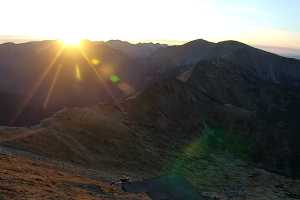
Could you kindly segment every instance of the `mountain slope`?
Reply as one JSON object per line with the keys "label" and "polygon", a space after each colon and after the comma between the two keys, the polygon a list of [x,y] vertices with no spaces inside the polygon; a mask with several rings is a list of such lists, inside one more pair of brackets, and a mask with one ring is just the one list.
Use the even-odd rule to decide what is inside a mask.
{"label": "mountain slope", "polygon": [[[168,172],[175,170],[184,175],[204,194],[208,197],[220,199],[234,198],[239,199],[297,199],[299,194],[299,181],[286,178],[253,167],[253,165],[237,159],[227,151],[216,153],[211,151],[207,156],[199,153],[198,139],[202,139],[204,126],[220,127],[243,136],[242,138],[254,136],[256,145],[249,150],[256,156],[256,149],[261,156],[256,162],[262,163],[265,168],[289,175],[297,176],[299,166],[291,160],[297,161],[297,132],[290,132],[284,129],[291,124],[283,118],[270,118],[277,113],[276,108],[282,108],[281,114],[285,114],[285,109],[289,109],[289,103],[298,103],[299,91],[287,90],[275,84],[263,81],[250,74],[245,75],[242,67],[222,60],[202,62],[191,69],[189,74],[183,79],[181,75],[163,81],[152,86],[134,98],[133,97],[122,103],[123,113],[111,105],[107,104],[86,108],[67,109],[58,113],[38,126],[27,128],[3,129],[0,133],[2,144],[29,151],[56,159],[72,162],[119,175],[128,174],[133,177],[143,177],[156,176],[165,173],[164,168],[170,165],[176,168],[167,169]],[[256,113],[262,108],[262,113]],[[282,123],[286,123],[282,128]]]}
{"label": "mountain slope", "polygon": [[87,167],[95,168],[105,170],[109,169],[114,173],[122,175],[122,172],[126,174],[134,173],[136,176],[145,174],[154,174],[158,172],[162,163],[160,163],[162,154],[160,154],[161,149],[156,149],[152,143],[154,141],[147,141],[145,135],[142,131],[129,128],[126,124],[126,120],[118,108],[108,105],[99,105],[87,108],[71,108],[60,111],[50,118],[43,120],[40,125],[27,128],[4,129],[0,130],[0,144],[28,151],[54,159],[77,163]]}
{"label": "mountain slope", "polygon": [[[93,166],[98,166],[106,160],[109,164],[123,162],[125,168],[133,168],[129,165],[138,166],[141,162],[146,164],[146,172],[150,168],[157,172],[170,155],[171,150],[175,147],[179,148],[194,139],[207,124],[213,127],[221,127],[231,132],[236,132],[252,138],[256,141],[251,150],[252,158],[267,169],[292,176],[298,176],[299,160],[299,139],[298,134],[299,127],[296,115],[299,111],[300,94],[299,89],[288,89],[284,86],[263,80],[254,72],[245,70],[243,65],[237,65],[224,60],[218,59],[199,63],[190,70],[189,75],[182,79],[182,74],[157,83],[145,90],[141,94],[129,99],[121,104],[122,112],[112,105],[100,105],[84,109],[68,109],[59,113],[52,118],[44,121],[41,125],[30,130],[38,133],[26,139],[14,141],[8,144],[61,159],[70,159],[80,163],[89,163]],[[57,146],[53,149],[44,148],[45,145],[50,146]],[[61,149],[61,153],[57,155],[57,149]],[[25,134],[23,130],[17,134]],[[66,139],[70,144],[62,142]],[[153,163],[157,167],[150,167]]]}
{"label": "mountain slope", "polygon": [[[300,93],[298,88],[288,88],[285,84],[275,83],[271,80],[266,80],[248,66],[230,62],[226,59],[213,58],[186,68],[183,72],[175,73],[120,103],[121,110],[113,104],[99,104],[91,107],[81,108],[64,109],[36,126],[24,128],[2,128],[0,135],[1,144],[56,159],[75,163],[85,167],[94,168],[120,176],[124,174],[140,178],[157,176],[167,173],[178,173],[188,178],[194,185],[198,189],[209,197],[217,199],[295,199],[299,198],[299,180],[293,180],[270,172],[274,172],[295,178],[299,178],[299,126],[297,116],[300,110]],[[213,140],[203,146],[203,141],[208,140],[204,130],[211,126],[211,130],[222,130],[231,136],[225,140],[219,135],[213,135]],[[230,145],[245,145],[247,139],[251,142],[249,146],[242,146],[242,151],[246,150],[250,160],[241,160],[235,155],[240,153],[224,147]],[[213,148],[219,146],[223,147],[220,152]],[[205,146],[212,151],[205,152]],[[266,168],[269,172],[256,168]]]}
{"label": "mountain slope", "polygon": [[71,173],[67,170],[63,170],[46,162],[34,160],[19,156],[14,156],[0,155],[0,161],[1,165],[0,172],[1,176],[0,191],[0,199],[19,200],[41,199],[45,200],[56,199],[74,199],[97,200],[103,200],[122,199],[126,200],[135,199],[150,199],[144,194],[132,194],[121,191],[118,187],[110,185],[109,182],[105,181],[94,180]]}
{"label": "mountain slope", "polygon": [[174,46],[170,46],[165,48],[159,49],[150,56],[150,61],[151,61],[158,64],[177,66],[175,65],[183,65],[195,63],[203,59],[209,55],[210,51],[215,45],[215,43],[210,42],[200,39],[199,40],[195,40],[182,45]]}
{"label": "mountain slope", "polygon": [[218,59],[226,60],[234,64],[243,65],[244,69],[252,71],[261,79],[284,85],[288,87],[300,87],[300,61],[292,58],[286,58],[254,48],[245,44],[235,41],[226,41],[217,43],[213,43],[203,40],[195,40],[183,45],[173,46],[156,51],[149,59],[153,64],[154,69],[167,71],[177,66],[190,65],[195,64],[203,60]]}
{"label": "mountain slope", "polygon": [[297,123],[296,113],[299,113],[300,103],[299,89],[293,89],[261,79],[259,75],[250,71],[245,71],[244,65],[237,65],[224,60],[217,59],[209,61],[201,62],[194,67],[191,71],[189,77],[184,79],[180,76],[162,81],[145,90],[141,95],[131,100],[133,102],[128,112],[134,121],[140,121],[144,124],[148,124],[156,130],[163,130],[165,134],[173,134],[168,136],[170,137],[185,133],[192,133],[196,131],[206,123],[218,127],[222,127],[228,130],[255,137],[256,145],[252,150],[254,159],[264,164],[265,168],[294,176],[299,176],[298,171],[300,161],[298,145],[300,140],[298,136],[299,127]]}

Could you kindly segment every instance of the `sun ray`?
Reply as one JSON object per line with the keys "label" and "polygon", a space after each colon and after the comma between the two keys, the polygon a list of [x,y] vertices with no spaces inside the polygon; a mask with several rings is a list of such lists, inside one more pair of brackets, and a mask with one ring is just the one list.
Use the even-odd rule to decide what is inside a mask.
{"label": "sun ray", "polygon": [[81,72],[78,64],[75,66],[75,75],[78,81],[79,79],[79,81],[82,80]]}
{"label": "sun ray", "polygon": [[52,60],[40,77],[37,82],[36,82],[31,90],[27,96],[21,104],[19,108],[14,116],[10,122],[10,124],[14,124],[18,118],[23,112],[25,108],[31,100],[32,98],[35,94],[46,77],[51,69],[52,69],[58,58],[59,58],[63,51],[65,47],[63,45],[57,52]]}
{"label": "sun ray", "polygon": [[55,85],[57,81],[59,75],[62,68],[62,64],[60,64],[57,69],[54,76],[53,80],[50,87],[46,98],[43,105],[43,108],[46,109],[48,105],[50,99]]}

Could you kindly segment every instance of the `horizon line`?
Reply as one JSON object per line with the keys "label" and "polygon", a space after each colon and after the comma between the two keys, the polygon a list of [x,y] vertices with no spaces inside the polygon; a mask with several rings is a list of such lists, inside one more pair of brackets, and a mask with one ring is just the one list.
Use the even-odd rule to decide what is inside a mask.
{"label": "horizon line", "polygon": [[[97,39],[83,38],[80,40],[87,40],[93,42],[99,42],[118,41],[127,42],[133,44],[145,43],[164,44],[172,46],[173,45],[180,45],[193,41],[201,39],[210,42],[217,43],[227,41],[236,41],[247,44],[253,46],[257,46],[267,48],[278,48],[294,50],[300,50],[300,47],[294,47],[275,45],[271,45],[261,44],[254,42],[246,42],[233,39],[218,40],[218,41],[207,40],[202,38],[198,38],[190,40],[162,39],[156,39],[134,40],[130,40],[113,38],[107,39]],[[19,44],[30,42],[49,41],[57,41],[61,40],[61,39],[53,37],[40,37],[32,36],[4,35],[0,35],[0,44],[8,43],[12,43]]]}
{"label": "horizon line", "polygon": [[[118,39],[112,38],[107,40],[83,38],[82,40],[85,40],[93,42],[99,42],[118,41],[127,42],[131,44],[148,44],[146,43],[161,44],[171,46],[182,45],[187,43],[193,41],[201,39],[210,42],[217,43],[225,41],[236,41],[267,51],[284,56],[293,56],[291,57],[296,58],[300,59],[300,48],[286,46],[282,46],[259,44],[252,42],[254,43],[230,39],[226,40],[214,41],[206,40],[202,38],[199,38],[191,40],[178,40],[158,39],[136,40],[128,40]],[[23,44],[31,42],[55,41],[58,41],[62,39],[57,38],[46,37],[26,36],[3,35],[0,35],[0,45],[6,43]]]}

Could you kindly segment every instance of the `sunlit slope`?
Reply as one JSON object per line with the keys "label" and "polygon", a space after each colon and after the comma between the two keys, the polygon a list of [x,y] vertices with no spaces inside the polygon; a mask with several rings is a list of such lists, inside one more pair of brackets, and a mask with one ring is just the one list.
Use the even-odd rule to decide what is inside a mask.
{"label": "sunlit slope", "polygon": [[118,187],[110,185],[109,182],[94,180],[81,176],[70,169],[60,169],[56,166],[41,161],[33,160],[19,156],[14,156],[0,155],[0,161],[1,165],[0,172],[1,176],[0,191],[0,198],[5,199],[16,200],[27,199],[25,200],[34,199],[73,199],[96,200],[105,200],[120,199],[124,200],[137,199],[143,199],[145,200],[150,199],[144,194],[132,194],[121,191]]}

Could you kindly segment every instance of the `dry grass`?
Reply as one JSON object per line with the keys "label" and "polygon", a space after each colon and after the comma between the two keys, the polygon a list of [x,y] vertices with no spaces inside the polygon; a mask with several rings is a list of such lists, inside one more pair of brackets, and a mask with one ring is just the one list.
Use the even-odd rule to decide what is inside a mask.
{"label": "dry grass", "polygon": [[131,194],[122,192],[118,187],[112,186],[107,182],[102,182],[89,179],[75,175],[69,173],[58,169],[45,163],[34,161],[20,157],[0,155],[0,180],[0,192],[4,200],[27,200],[40,199],[47,200],[56,199],[65,200],[69,199],[80,200],[99,200],[122,199],[126,200],[141,199],[148,199],[146,195],[142,194]]}

